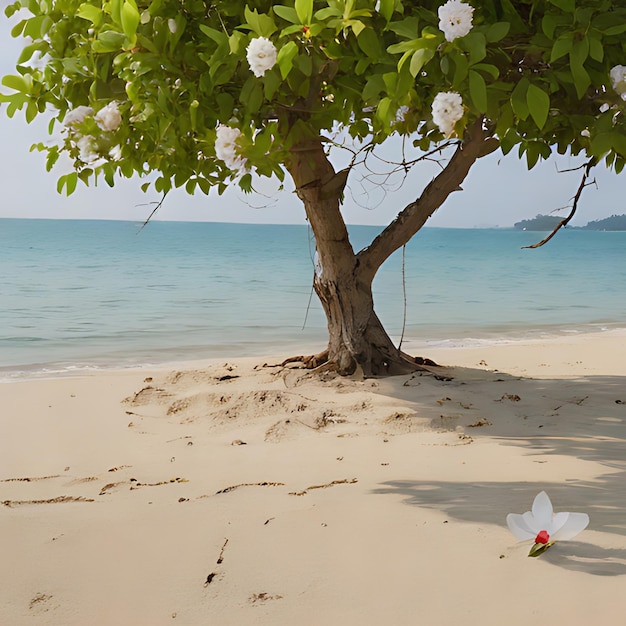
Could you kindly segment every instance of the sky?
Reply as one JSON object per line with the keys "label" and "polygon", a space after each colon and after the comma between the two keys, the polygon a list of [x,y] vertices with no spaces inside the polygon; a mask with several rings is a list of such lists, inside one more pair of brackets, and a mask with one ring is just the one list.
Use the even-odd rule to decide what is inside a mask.
{"label": "sky", "polygon": [[[141,192],[142,179],[121,180],[111,189],[104,183],[88,188],[81,184],[70,198],[56,192],[57,177],[71,170],[67,162],[51,172],[45,171],[45,154],[29,151],[33,143],[50,141],[46,120],[38,118],[28,126],[21,111],[9,120],[3,105],[0,109],[0,218],[102,219],[145,220],[161,197],[155,191]],[[581,160],[562,156],[542,162],[529,172],[514,153],[504,157],[497,152],[477,161],[463,185],[463,191],[453,193],[428,222],[426,226],[458,228],[487,227],[509,227],[518,221],[561,209],[554,215],[565,216],[580,182],[581,171],[563,172],[581,164]],[[215,193],[190,196],[181,190],[171,192],[153,219],[169,220],[259,223],[306,223],[303,207],[291,187],[278,192],[275,184],[257,181],[261,194],[245,195],[233,188],[220,197]],[[351,175],[342,211],[347,224],[383,225],[390,222],[404,206],[413,201],[438,170],[436,164],[426,164],[423,169],[416,168],[398,189],[383,193],[380,187],[371,188],[369,196],[364,193],[359,173]],[[623,191],[626,187],[626,171],[618,176],[599,165],[592,173],[597,183],[584,189],[573,225],[583,225],[588,222],[624,212]],[[25,42],[10,37],[11,24],[1,12],[0,17],[0,76],[15,73],[15,61]],[[393,141],[385,157],[392,158],[400,144]],[[344,166],[340,154],[335,161],[337,170]],[[0,0],[0,8],[4,9],[8,0]]]}

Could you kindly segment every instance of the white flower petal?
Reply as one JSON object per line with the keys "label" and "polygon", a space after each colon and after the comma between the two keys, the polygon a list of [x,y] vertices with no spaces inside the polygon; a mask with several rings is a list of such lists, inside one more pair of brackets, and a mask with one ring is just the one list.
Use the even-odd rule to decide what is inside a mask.
{"label": "white flower petal", "polygon": [[567,540],[573,538],[585,529],[589,523],[589,516],[584,513],[568,513],[567,519],[563,526],[555,532],[551,539],[558,540]]}
{"label": "white flower petal", "polygon": [[518,541],[523,541],[535,538],[537,533],[533,529],[529,527],[526,520],[523,515],[511,513],[507,515],[506,521],[509,528]]}
{"label": "white flower petal", "polygon": [[67,127],[73,126],[82,123],[86,117],[93,115],[93,108],[88,106],[81,105],[70,111],[66,115],[64,119],[63,124]]}
{"label": "white flower petal", "polygon": [[561,512],[553,514],[553,516],[550,525],[550,527],[545,529],[549,532],[551,537],[557,533],[567,522],[570,515],[570,512]]}
{"label": "white flower petal", "polygon": [[540,526],[539,530],[547,529],[552,526],[553,512],[553,506],[546,492],[542,491],[534,499],[532,507],[532,514],[535,520],[536,525]]}
{"label": "white flower petal", "polygon": [[118,129],[122,121],[122,118],[118,108],[117,102],[113,101],[108,104],[97,112],[94,119],[100,128],[105,131],[113,131]]}

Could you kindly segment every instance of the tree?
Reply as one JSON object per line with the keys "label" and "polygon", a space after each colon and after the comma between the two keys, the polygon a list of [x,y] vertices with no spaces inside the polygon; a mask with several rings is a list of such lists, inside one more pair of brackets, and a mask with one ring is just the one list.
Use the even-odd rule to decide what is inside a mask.
{"label": "tree", "polygon": [[[2,79],[9,92],[0,96],[10,116],[23,108],[27,120],[52,111],[50,130],[62,129],[57,144],[37,146],[46,153],[49,170],[63,152],[73,159],[75,171],[59,178],[58,189],[71,194],[80,179],[83,183],[157,173],[146,185],[165,195],[172,187],[185,187],[188,192],[219,193],[234,184],[251,193],[255,177],[292,178],[314,234],[317,258],[314,286],[328,319],[329,348],[309,361],[313,365],[328,361],[343,375],[361,368],[366,374],[381,375],[419,367],[418,362],[396,348],[373,311],[372,282],[383,261],[405,244],[460,185],[475,162],[488,152],[517,150],[530,168],[554,151],[586,156],[585,174],[600,161],[620,173],[626,161],[625,97],[626,8],[617,0],[485,0],[471,5],[460,0],[410,2],[401,0],[236,0],[208,2],[200,0],[20,0],[8,7],[6,15],[20,18],[12,32],[29,40],[18,61],[16,74]],[[441,160],[441,171],[364,250],[354,251],[340,210],[350,172],[394,136],[402,138],[403,151],[394,167],[406,171],[427,156]],[[353,154],[348,168],[335,172],[331,154],[350,139]]]}

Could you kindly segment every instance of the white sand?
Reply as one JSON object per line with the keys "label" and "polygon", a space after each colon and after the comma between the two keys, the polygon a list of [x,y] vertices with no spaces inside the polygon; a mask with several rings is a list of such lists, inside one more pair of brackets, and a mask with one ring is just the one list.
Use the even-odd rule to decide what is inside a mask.
{"label": "white sand", "polygon": [[[264,359],[238,359],[180,373],[147,370],[103,373],[82,377],[0,384],[0,555],[0,624],[65,626],[254,625],[498,625],[620,623],[625,609],[626,541],[626,333],[611,333],[472,349],[436,350],[424,356],[461,367],[441,369],[439,378],[417,375],[366,381],[314,377],[301,370],[262,366]],[[558,543],[539,558],[528,558],[529,543],[518,544],[505,526],[506,513],[528,511],[535,495],[545,488],[556,509],[588,512],[591,526],[573,541]]]}

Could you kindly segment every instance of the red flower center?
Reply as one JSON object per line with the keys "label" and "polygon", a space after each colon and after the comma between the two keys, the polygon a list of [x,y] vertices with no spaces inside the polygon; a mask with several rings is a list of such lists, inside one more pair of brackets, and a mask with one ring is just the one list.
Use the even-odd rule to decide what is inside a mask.
{"label": "red flower center", "polygon": [[535,539],[535,543],[546,544],[549,542],[550,535],[549,534],[546,530],[541,530],[537,535]]}

